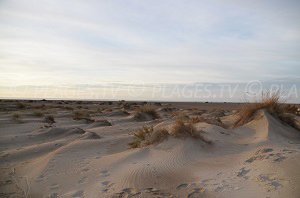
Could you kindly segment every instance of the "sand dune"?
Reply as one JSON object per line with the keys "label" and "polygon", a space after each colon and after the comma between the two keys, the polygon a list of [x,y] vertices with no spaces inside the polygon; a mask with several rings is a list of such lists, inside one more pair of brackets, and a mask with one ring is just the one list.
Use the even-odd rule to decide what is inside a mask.
{"label": "sand dune", "polygon": [[[203,122],[194,123],[195,129],[201,131],[205,138],[212,141],[212,145],[197,139],[189,137],[177,138],[170,136],[164,141],[141,148],[130,149],[127,144],[132,140],[133,132],[144,125],[153,125],[155,129],[164,128],[168,129],[173,126],[175,118],[170,113],[164,114],[158,119],[147,119],[143,121],[133,119],[134,111],[129,111],[132,115],[121,115],[117,107],[116,113],[104,114],[100,116],[95,116],[96,122],[83,124],[80,120],[76,121],[66,117],[55,117],[56,123],[50,126],[38,120],[19,123],[12,123],[6,115],[0,116],[4,120],[0,127],[1,133],[1,186],[1,196],[6,197],[300,197],[300,174],[299,170],[300,160],[300,132],[285,124],[265,111],[259,111],[251,122],[237,128],[228,127],[234,122],[235,116],[231,109],[226,112],[204,110],[200,115],[208,117],[218,117],[227,126],[223,127]],[[200,114],[190,110],[181,110],[192,116]],[[182,112],[175,105],[171,112],[175,111]],[[112,125],[105,124],[102,120],[108,120]]]}

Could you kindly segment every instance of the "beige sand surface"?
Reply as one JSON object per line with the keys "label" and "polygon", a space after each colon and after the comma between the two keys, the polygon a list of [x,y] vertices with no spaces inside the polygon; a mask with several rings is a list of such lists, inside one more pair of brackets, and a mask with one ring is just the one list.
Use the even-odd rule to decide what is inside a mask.
{"label": "beige sand surface", "polygon": [[[114,102],[111,106],[106,102],[97,102],[25,101],[26,107],[17,107],[15,101],[1,101],[0,124],[0,186],[0,197],[250,197],[300,197],[300,132],[276,119],[263,110],[256,114],[254,120],[238,128],[232,128],[236,110],[240,108],[240,104],[171,103],[153,104],[161,117],[155,120],[137,121],[132,115],[143,103],[132,103],[129,108],[122,102]],[[203,136],[214,143],[208,144],[198,139],[188,138],[176,138],[170,137],[161,143],[141,148],[130,149],[128,144],[132,139],[135,130],[145,125],[167,128],[172,126],[177,116],[183,115],[191,117],[196,116],[218,117],[224,125],[219,126],[202,122],[194,124],[196,130],[204,130]],[[76,121],[72,117],[73,112],[78,109],[91,110],[92,121],[81,119]],[[32,115],[37,109],[47,115],[53,115],[56,122],[52,124],[45,123],[42,117]],[[17,111],[21,118],[13,120],[11,115]],[[110,121],[110,127],[104,120]]]}

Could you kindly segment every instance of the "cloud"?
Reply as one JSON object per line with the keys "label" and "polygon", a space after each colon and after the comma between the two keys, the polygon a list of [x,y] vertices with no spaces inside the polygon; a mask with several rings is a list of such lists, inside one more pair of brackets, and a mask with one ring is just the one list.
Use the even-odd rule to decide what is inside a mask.
{"label": "cloud", "polygon": [[155,1],[147,2],[134,0],[122,1],[39,1],[35,0],[23,1],[12,1],[1,1],[0,12],[0,84],[5,85],[49,85],[58,86],[62,84],[73,85],[83,83],[95,84],[111,82],[133,83],[131,82],[160,83],[226,82],[237,82],[257,79],[262,80],[283,77],[293,78],[300,75],[300,45],[299,2],[290,0],[286,1],[244,1],[232,0],[224,2],[213,0],[192,1],[184,2],[178,0],[172,1]]}

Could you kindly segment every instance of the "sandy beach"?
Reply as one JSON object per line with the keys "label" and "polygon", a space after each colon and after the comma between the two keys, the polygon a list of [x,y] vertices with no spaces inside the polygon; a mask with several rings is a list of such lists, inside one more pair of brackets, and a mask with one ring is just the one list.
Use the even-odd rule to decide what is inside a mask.
{"label": "sandy beach", "polygon": [[[0,124],[1,178],[1,197],[157,197],[300,197],[300,134],[298,130],[281,122],[264,110],[257,112],[253,120],[239,127],[232,127],[238,111],[243,104],[227,103],[155,103],[147,104],[140,102],[93,102],[71,101],[10,101],[1,100]],[[197,118],[200,122],[194,121],[193,126],[209,143],[196,138],[188,137],[176,137],[170,136],[160,142],[136,148],[130,148],[129,143],[133,140],[135,131],[145,126],[151,126],[155,129],[160,128],[168,129],[174,125],[175,120],[184,118],[190,119]],[[138,120],[134,113],[144,105],[149,105],[156,110],[159,118],[152,119],[150,115]],[[48,120],[53,115],[54,122]]]}

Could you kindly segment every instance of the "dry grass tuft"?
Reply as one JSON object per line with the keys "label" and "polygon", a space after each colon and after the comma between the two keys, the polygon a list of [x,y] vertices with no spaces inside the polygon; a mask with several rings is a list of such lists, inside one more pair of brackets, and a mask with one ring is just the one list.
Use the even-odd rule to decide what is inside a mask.
{"label": "dry grass tuft", "polygon": [[21,115],[18,113],[16,112],[12,114],[12,120],[16,122],[21,122]]}
{"label": "dry grass tuft", "polygon": [[181,120],[177,120],[173,126],[172,129],[171,134],[175,137],[187,137],[185,136],[197,137],[198,134],[195,129],[191,123],[183,123],[185,122]]}
{"label": "dry grass tuft", "polygon": [[193,124],[201,122],[204,122],[210,124],[219,126],[223,128],[226,128],[225,124],[223,123],[219,117],[202,117],[196,116],[198,117],[194,117],[190,118],[189,122]]}
{"label": "dry grass tuft", "polygon": [[140,107],[136,113],[134,114],[134,118],[137,120],[146,120],[148,115],[151,119],[156,119],[160,118],[160,117],[155,108],[149,105],[145,105],[141,107]]}
{"label": "dry grass tuft", "polygon": [[250,121],[258,110],[260,110],[264,109],[269,113],[275,117],[279,118],[281,121],[297,129],[299,129],[299,127],[297,127],[296,121],[291,115],[287,115],[288,113],[291,114],[296,114],[298,109],[296,106],[292,105],[283,104],[280,98],[280,92],[264,92],[266,93],[262,93],[261,99],[257,102],[245,105],[238,113],[238,117],[234,125],[236,127],[241,126],[245,124]]}
{"label": "dry grass tuft", "polygon": [[20,109],[25,109],[26,107],[26,105],[24,103],[18,102],[16,105],[17,108]]}
{"label": "dry grass tuft", "polygon": [[204,131],[197,131],[193,126],[191,123],[185,123],[181,120],[177,120],[170,131],[169,131],[165,129],[158,129],[154,130],[152,126],[145,126],[134,133],[134,137],[133,141],[128,144],[132,148],[137,148],[150,145],[152,144],[159,143],[166,139],[170,136],[177,138],[181,138],[190,137],[200,139],[204,142],[209,144],[213,143],[210,141],[205,139],[201,133]]}
{"label": "dry grass tuft", "polygon": [[137,148],[160,142],[167,138],[169,134],[168,135],[168,131],[164,129],[155,130],[154,131],[153,126],[144,126],[136,131],[134,134],[134,140],[128,144],[132,148]]}
{"label": "dry grass tuft", "polygon": [[77,110],[79,111],[74,111],[73,115],[73,119],[76,120],[85,120],[86,123],[93,123],[94,121],[91,117],[91,112],[87,110]]}
{"label": "dry grass tuft", "polygon": [[41,111],[36,110],[34,111],[33,111],[32,115],[36,117],[41,117],[45,114]]}
{"label": "dry grass tuft", "polygon": [[55,120],[53,116],[51,115],[47,115],[46,117],[45,115],[44,122],[51,124],[55,123]]}
{"label": "dry grass tuft", "polygon": [[173,126],[172,129],[171,134],[175,137],[190,137],[200,139],[204,142],[210,144],[212,144],[212,142],[203,137],[202,133],[204,132],[202,131],[197,131],[191,123],[185,123],[181,120],[177,120]]}
{"label": "dry grass tuft", "polygon": [[284,107],[284,111],[287,113],[289,113],[297,115],[299,111],[299,109],[296,105],[288,104]]}
{"label": "dry grass tuft", "polygon": [[294,115],[287,113],[281,113],[283,114],[279,114],[278,117],[281,121],[291,126],[296,129],[300,130],[300,126],[297,122],[297,120],[296,120]]}

